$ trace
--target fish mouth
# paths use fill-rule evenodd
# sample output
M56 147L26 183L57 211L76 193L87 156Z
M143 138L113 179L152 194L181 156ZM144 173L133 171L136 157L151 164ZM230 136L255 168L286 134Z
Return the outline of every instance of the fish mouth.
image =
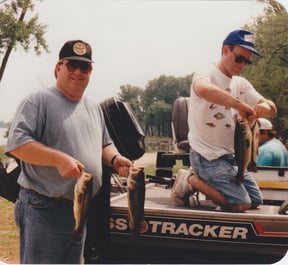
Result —
M131 172L134 173L140 172L142 169L133 167L131 167Z

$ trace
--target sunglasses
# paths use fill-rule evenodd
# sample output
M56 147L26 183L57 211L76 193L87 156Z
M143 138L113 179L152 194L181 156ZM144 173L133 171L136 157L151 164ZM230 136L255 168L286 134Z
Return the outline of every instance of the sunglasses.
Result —
M244 62L246 66L247 65L249 65L253 62L241 55L236 55L233 51L233 53L235 57L235 63L240 64Z
M68 70L68 71L73 72L79 68L81 72L87 74L92 70L92 66L91 63L77 60L70 60L66 62L68 63L63 63L62 61L62 64L65 64Z

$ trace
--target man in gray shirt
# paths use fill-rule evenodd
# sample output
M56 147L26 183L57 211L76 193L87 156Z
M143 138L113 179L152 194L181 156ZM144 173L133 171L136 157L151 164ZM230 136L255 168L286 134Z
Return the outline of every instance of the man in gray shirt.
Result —
M6 147L6 153L21 160L21 172L18 181L21 187L18 199L15 204L15 219L20 231L20 263L80 263L83 252L85 237L79 242L71 238L74 224L72 199L75 183L83 171L93 174L93 196L98 192L102 184L102 163L115 168L121 176L127 176L132 162L119 154L108 133L100 106L84 96L85 90L89 81L92 70L92 51L89 44L80 40L72 40L65 43L59 54L59 60L55 67L56 86L45 90L41 90L27 97L19 106L10 130L8 141Z

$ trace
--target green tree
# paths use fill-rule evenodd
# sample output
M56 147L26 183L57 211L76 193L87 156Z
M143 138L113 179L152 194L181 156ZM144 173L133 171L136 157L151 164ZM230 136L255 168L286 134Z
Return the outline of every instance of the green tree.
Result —
M0 53L4 54L1 65L0 70L0 82L2 80L6 66L8 62L9 57L13 49L16 49L17 45L21 45L24 50L27 51L32 47L37 55L40 55L43 48L47 52L49 52L47 43L44 38L45 30L47 26L38 22L38 15L33 16L33 17L26 21L24 20L25 16L28 11L33 11L34 7L32 0L14 0L7 3L2 4L0 11Z
M178 77L161 75L160 77L149 81L145 89L128 85L124 85L120 87L121 93L118 94L122 99L130 104L143 127L146 135L155 136L171 136L172 134L171 130L172 112L173 103L177 97L181 96L188 97L190 94L190 88L192 80L192 75L188 75L184 77Z
M162 136L170 136L171 138L171 123L172 117L171 119L172 111L172 105L163 101L164 100L160 100L152 103L152 104L148 109L146 113L145 135Z
M256 33L256 45L263 58L253 58L254 63L250 66L246 68L243 74L255 87L262 95L272 100L276 103L278 110L277 116L273 117L273 122L277 130L283 138L288 139L286 129L288 126L288 120L287 116L288 110L288 83L287 85L288 76L288 14L282 5L273 0L259 0L266 4L264 14L256 18L254 22L250 25L245 25L244 28Z
M144 92L144 106L149 107L156 100L162 100L167 103L172 105L177 97L182 96L190 96L190 88L192 80L192 75L188 75L185 77L178 77L161 75L159 78L149 81Z
M184 77L178 77L161 75L159 78L149 81L144 91L143 98L143 109L146 113L145 122L145 131L148 135L165 136L172 136L171 126L172 116L172 112L173 104L176 98L180 96L187 97L190 95L190 89L192 81L192 74Z
M134 86L127 84L128 85L124 85L120 86L120 91L122 91L118 94L121 99L129 104L135 113L136 116L141 125L144 126L144 118L145 114L143 110L143 89L139 87Z

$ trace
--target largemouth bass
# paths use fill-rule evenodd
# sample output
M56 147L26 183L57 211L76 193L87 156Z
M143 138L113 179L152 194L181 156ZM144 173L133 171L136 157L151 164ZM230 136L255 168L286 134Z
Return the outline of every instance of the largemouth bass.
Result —
M257 166L256 161L258 154L259 140L260 130L259 123L256 121L254 126L251 128L252 136L251 154L251 158L250 162L248 166L248 171L250 171L257 172L258 170Z
M129 225L131 232L132 237L138 236L141 227L144 223L144 212L145 190L145 176L143 170L143 168L139 168L131 167L127 181L127 185L128 191L127 189L128 205L128 215Z
M247 120L245 119L238 119L236 122L236 126L235 131L234 138L235 160L238 167L238 172L236 176L236 182L237 184L241 184L243 182L244 178L244 174L247 169L251 159L252 141L252 134Z
M87 217L88 210L92 195L92 181L93 179L91 174L87 173L84 172L77 180L74 190L74 197L73 208L75 223L74 230L72 236L73 238L77 240L81 240L83 235L83 227Z

